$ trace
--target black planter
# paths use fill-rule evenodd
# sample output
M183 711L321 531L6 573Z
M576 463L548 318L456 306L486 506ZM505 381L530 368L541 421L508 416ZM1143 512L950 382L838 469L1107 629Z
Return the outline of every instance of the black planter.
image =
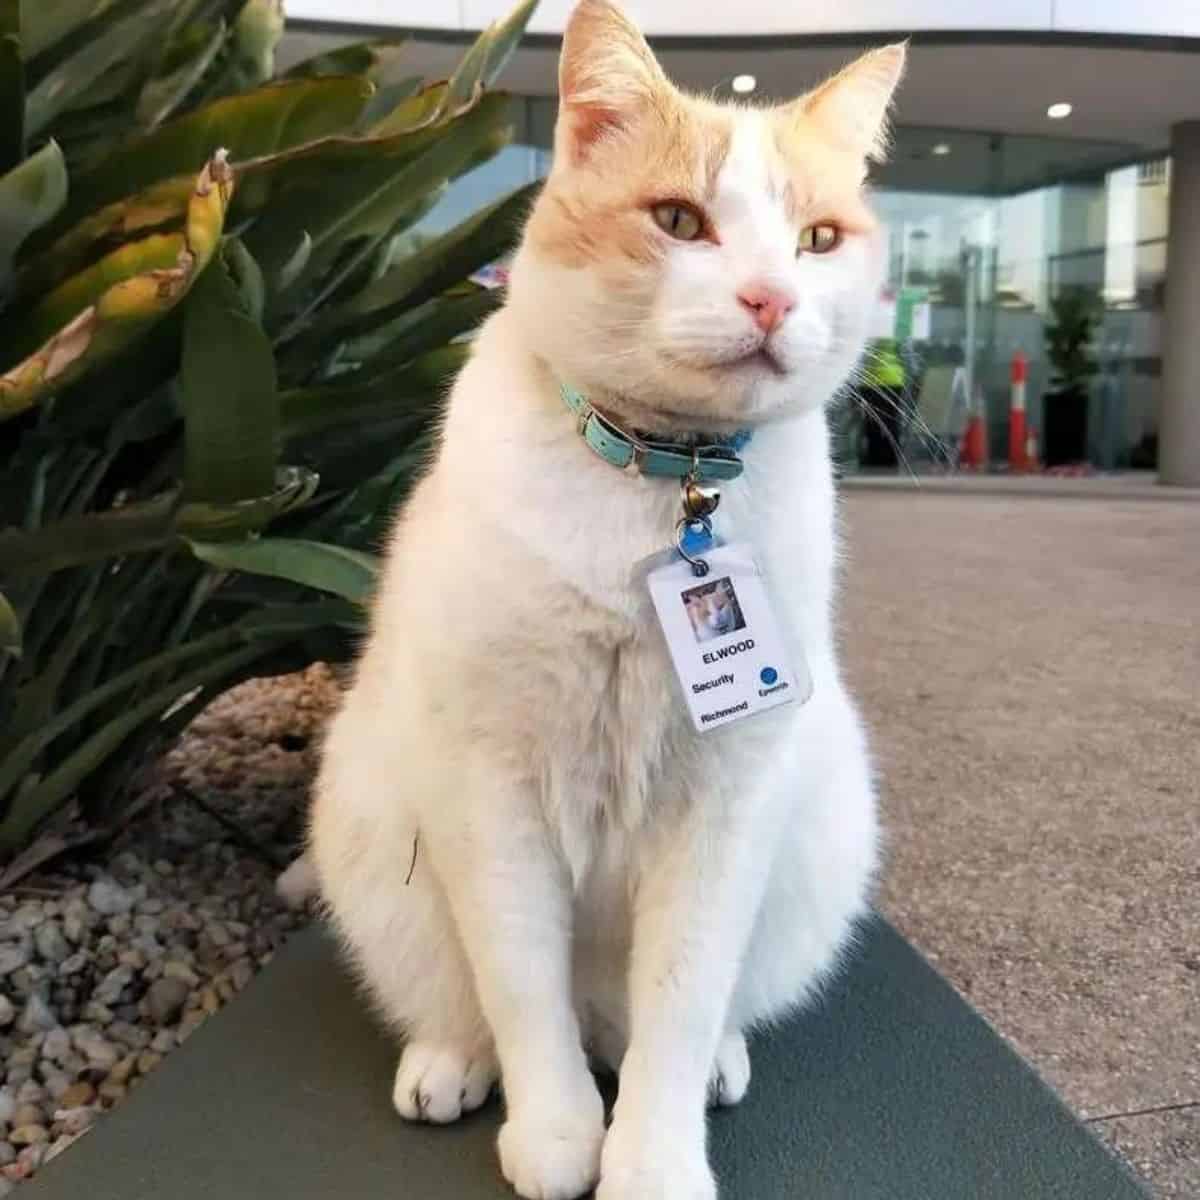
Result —
M1089 398L1086 390L1071 389L1046 393L1043 397L1043 416L1042 445L1043 461L1047 467L1079 463L1087 460L1087 433Z

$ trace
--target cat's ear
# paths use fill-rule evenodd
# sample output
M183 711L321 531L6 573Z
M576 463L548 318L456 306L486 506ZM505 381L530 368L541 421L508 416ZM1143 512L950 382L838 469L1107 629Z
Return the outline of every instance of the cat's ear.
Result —
M560 111L558 136L575 162L584 157L589 147L609 133L627 127L655 96L673 90L640 31L611 0L581 0L573 11L565 30L559 70Z
M820 125L831 141L866 158L881 160L886 156L889 138L888 115L893 95L903 75L907 54L907 42L900 42L868 52L812 92L796 101L791 107L800 110L805 118Z

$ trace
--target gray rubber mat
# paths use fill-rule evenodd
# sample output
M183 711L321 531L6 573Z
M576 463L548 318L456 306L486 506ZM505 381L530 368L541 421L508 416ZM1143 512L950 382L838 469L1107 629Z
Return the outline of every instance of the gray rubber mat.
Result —
M1037 1077L890 926L877 919L868 926L850 966L822 1003L754 1044L751 1092L740 1108L712 1116L710 1137L724 1200L1136 1200L1147 1195ZM198 1031L122 1107L20 1190L24 1200L327 1200L503 1200L511 1195L498 1172L493 1146L499 1114L497 1103L451 1128L412 1127L393 1114L389 1100L396 1049L371 1023L323 935L314 930L296 938L240 998Z

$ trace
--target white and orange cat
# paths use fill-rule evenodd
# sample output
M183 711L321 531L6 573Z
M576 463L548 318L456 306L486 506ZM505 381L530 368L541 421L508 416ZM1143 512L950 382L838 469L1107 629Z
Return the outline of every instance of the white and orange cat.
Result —
M865 907L878 856L875 805L863 729L838 673L832 625L835 517L825 406L857 361L881 271L881 244L862 191L866 160L882 152L889 101L904 68L903 46L875 50L808 95L774 108L721 104L676 90L633 25L608 0L583 0L565 31L554 167L528 222L505 307L486 324L452 392L438 458L395 526L365 654L326 744L312 822L311 857L326 905L379 1009L405 1037L393 1094L399 1113L412 1120L452 1122L502 1084L506 1114L498 1144L503 1175L528 1200L570 1200L598 1185L598 1200L711 1200L717 1192L706 1156L706 1104L736 1104L750 1084L746 1035L811 996L837 961ZM751 430L742 477L726 486L716 525L725 539L752 541L793 655L808 660L813 698L703 735L694 733L636 566L670 542L679 506L678 482L617 469L591 451L559 394L565 382L623 426L672 441ZM619 1095L609 1128L588 1056L619 1070Z

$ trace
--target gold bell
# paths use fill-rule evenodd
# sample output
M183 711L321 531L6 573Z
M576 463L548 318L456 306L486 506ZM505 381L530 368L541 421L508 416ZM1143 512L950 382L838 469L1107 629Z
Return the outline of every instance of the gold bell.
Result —
M720 490L714 486L702 484L693 478L688 477L683 480L682 489L682 502L684 511L688 518L695 520L708 517L717 509L720 501Z

